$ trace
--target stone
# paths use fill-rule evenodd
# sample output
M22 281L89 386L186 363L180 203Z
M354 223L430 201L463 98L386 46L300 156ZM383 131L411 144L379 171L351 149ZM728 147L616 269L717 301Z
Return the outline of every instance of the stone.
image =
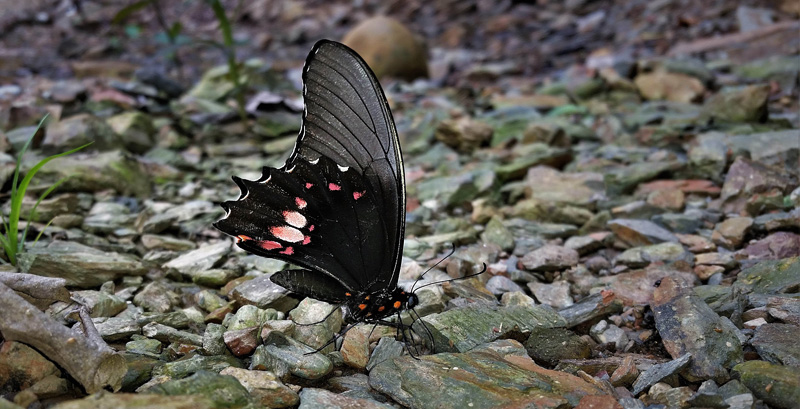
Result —
M758 201L765 197L778 196L782 198L798 186L798 178L794 173L785 171L781 169L752 161L739 155L730 167L726 175L721 194L723 212L740 214L745 212L752 216L756 216L771 208Z
M619 352L624 351L625 346L629 343L629 339L625 331L619 327L604 320L603 319L591 328L589 332L593 339L594 339L601 344L612 344L615 346L615 350Z
M537 282L529 282L527 285L534 297L542 304L548 305L557 309L568 307L574 304L573 300L570 294L570 286L568 282L564 281L557 281L549 284Z
M687 247L687 250L693 253L701 253L708 252L716 250L716 245L709 239L702 236L691 234L676 234L681 244Z
M48 154L60 153L92 142L91 149L106 151L120 148L120 139L106 123L100 119L89 114L79 114L57 121L53 121L48 125L46 135L41 148Z
M151 177L143 163L138 160L123 153L119 149L90 155L79 153L55 159L50 162L37 173L37 178L44 183L51 185L62 178L66 178L60 188L66 191L95 192L105 191L110 189L122 195L131 195L139 197L150 197L152 192Z
M523 291L522 287L521 287L509 278L504 276L498 275L499 276L494 276L487 281L485 285L486 287L492 294L500 296L506 293L511 292L519 292Z
M371 68L378 78L387 77L401 78L410 81L422 77L428 77L427 52L423 42L414 36L410 30L401 23L390 17L376 16L364 20L353 28L343 37L342 42L358 52Z
M789 232L777 232L755 241L751 242L743 249L737 252L752 260L778 260L800 256L800 235Z
M185 378L170 380L145 389L143 393L154 393L173 396L198 395L205 397L213 402L214 407L243 407L251 402L250 396L246 388L240 384L238 380L232 376L220 374L205 370L201 370ZM220 368L217 372L225 368Z
M679 242L678 238L672 233L650 221L633 219L615 219L607 222L607 227L623 242L632 247L648 245L664 242Z
M788 408L795 407L800 400L800 379L797 375L797 368L772 364L768 362L753 360L736 365L733 369L733 375L743 383L757 398L762 400L769 405L780 408Z
M427 407L434 401L439 408L489 408L499 406L553 408L576 405L582 396L602 394L601 389L573 375L558 371L548 370L538 366L528 357L520 344L512 340L503 340L489 344L480 351L461 353L443 353L423 357L419 360L403 357L385 361L371 370L369 384L378 391L388 395L395 401L406 407ZM498 379L514 379L514 388L496 384ZM441 395L443 391L459 391L455 394Z
M562 246L546 245L527 254L520 259L520 263L529 271L554 271L563 270L577 265L579 256L577 251Z
M105 121L118 136L123 146L131 152L138 154L142 154L146 152L156 144L154 138L156 131L152 119L147 115L141 112L135 111L127 111L109 118Z
M141 307L146 311L162 313L169 312L173 306L178 304L178 295L169 288L168 283L159 281L155 281L146 285L141 291L137 293L133 300L136 305Z
M504 181L520 179L526 177L526 173L530 168L538 166L545 166L555 168L562 168L572 160L572 153L570 149L556 147L543 143L532 143L518 146L513 152L514 155L509 163L496 167L497 175L499 179Z
M528 170L524 180L526 197L540 201L561 204L567 204L582 207L591 208L597 202L605 199L605 185L602 174L589 172L571 173L562 172L546 166L536 166Z
M5 341L0 347L0 392L4 393L16 392L27 389L49 376L58 376L62 373L53 363L32 348L19 342L9 341Z
M517 331L528 332L537 327L556 327L565 325L565 321L551 309L541 306L529 307L531 306L506 307L502 308L483 305L473 305L426 316L422 319L434 338L435 352L461 352L468 351L480 345L502 337L508 332ZM413 326L418 333L426 333L418 320Z
M97 287L104 283L125 276L137 276L146 274L149 269L143 262L130 255L100 250L74 242L62 241L55 241L45 246L36 246L19 255L19 267L22 272L44 276L64 278L67 285L82 288Z
M687 103L694 102L702 97L702 95L705 91L705 86L696 78L684 74L667 72L663 70L659 70L650 73L646 73L637 75L634 81L639 91L645 99L652 100L664 100Z
M760 85L752 85L737 89L725 90L714 95L704 104L704 112L715 120L723 122L762 122L766 120L768 116L767 105L770 94L770 86L766 84Z
M716 244L725 248L733 250L739 247L742 243L746 235L749 231L753 224L753 219L749 217L733 217L735 218L730 218L716 225L711 238Z
M651 263L683 261L691 262L693 258L691 254L685 250L681 244L673 242L666 242L647 246L637 247L631 248L618 255L615 260L615 263L625 265L634 268L639 268L644 267Z
M84 398L63 402L51 407L55 409L102 409L139 408L180 409L190 407L194 409L214 409L219 407L218 404L209 398L201 395L183 395L178 398L153 394L133 393L118 393L101 392Z
M671 211L680 211L683 209L685 202L685 195L682 190L674 189L665 189L661 190L656 190L647 195L647 203L660 208Z
M692 293L687 285L680 280L666 277L655 291L651 307L655 314L656 327L661 335L666 350L675 358L689 353L693 359L683 375L689 379L713 379L719 383L729 380L728 368L744 360L739 331L729 319L719 316L704 302Z
M454 149L462 153L470 153L483 146L487 146L492 138L493 131L492 127L483 122L477 121L467 116L454 118L441 121L437 127L434 135L437 140Z
M499 247L504 250L511 250L514 246L514 239L513 235L503 224L501 219L495 216L490 219L486 224L484 232L481 234L481 238L484 242L496 244Z
M223 258L231 251L231 243L228 241L223 241L216 243L202 246L195 250L192 250L162 265L166 269L174 269L182 274L191 275L200 271L206 270L211 268L222 262Z
M267 335L263 337L264 343L257 348L252 358L250 369L265 370L270 370L280 377L288 373L304 379L314 380L326 376L334 368L331 360L321 354L311 352L315 350L300 342L286 336L276 331L269 331Z
M337 394L324 389L309 387L302 389L299 395L300 399L300 404L299 409L326 408L348 408L371 409L390 409L394 407L371 399L358 397L352 397L341 394Z
M78 303L88 308L91 317L95 318L100 317L110 317L118 314L126 309L126 302L113 294L109 294L101 291L92 290L72 291L72 299Z
M655 384L665 378L679 372L688 365L691 359L691 355L687 353L667 363L653 365L649 368L641 373L632 386L632 391L634 395L637 395L650 386Z
M762 325L758 326L753 337L750 342L756 350L761 358L774 364L800 368L800 351L796 342L799 326L791 324L771 323L765 323Z
M228 367L220 371L220 375L230 375L237 379L241 385L247 389L251 397L255 399L261 406L272 408L281 408L293 406L299 403L299 396L295 391L285 385L272 373L265 371L255 371L232 367Z
M242 283L235 287L231 293L231 298L241 304L253 305L259 308L273 308L280 311L287 311L297 306L298 302L296 299L287 296L288 291L270 280L268 275L259 275L253 279Z
M738 274L735 282L734 287L744 291L767 294L794 293L800 284L800 258L795 257L778 260L770 260L762 261L752 266L742 269Z
M563 328L543 328L539 327L532 330L530 335L524 344L528 355L536 361L552 366L557 364L563 359L588 359L591 355L591 344L570 330Z

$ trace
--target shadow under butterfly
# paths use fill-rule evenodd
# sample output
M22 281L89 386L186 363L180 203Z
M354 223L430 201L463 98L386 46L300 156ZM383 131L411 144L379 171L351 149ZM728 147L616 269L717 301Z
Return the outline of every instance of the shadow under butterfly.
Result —
M234 238L240 248L258 255L285 261L303 268L281 271L271 276L271 281L297 294L345 307L345 328L317 351L321 350L359 323L380 324L396 328L406 342L408 353L412 355L406 333L412 326L403 323L399 314L407 310L415 321L421 317L413 311L419 300L412 290L406 291L397 285L403 249L406 198L403 163L395 125L383 91L373 72L359 55L345 45L323 39L315 44L307 58L303 72L304 113L302 127L293 151L281 169L264 167L262 177L254 181L232 177L242 191L238 200L222 203L227 215L215 224L218 229Z

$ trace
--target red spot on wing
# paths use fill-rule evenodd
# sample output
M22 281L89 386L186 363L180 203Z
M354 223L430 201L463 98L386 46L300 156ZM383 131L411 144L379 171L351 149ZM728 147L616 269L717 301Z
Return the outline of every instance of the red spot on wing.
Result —
M307 222L306 218L302 214L298 212L288 210L283 212L284 220L285 218L286 223L294 227L301 228L305 226Z
M309 188L313 187L313 183L308 183L308 181L305 185L306 190L307 189L311 189Z
M354 192L353 195L354 200L357 200L363 196L366 192L366 191L362 192Z
M394 310L395 309L399 309L401 305L401 302L399 301L395 301L393 305Z
M310 243L310 238L309 236L305 236L302 243L304 245L306 245Z
M291 247L287 247L287 248L279 253L287 255L292 255L294 252L293 248Z
M299 209L303 209L307 206L307 202L301 198L300 197L296 197L295 199L295 203Z
M252 238L248 236L244 235L238 235L237 238L238 239L242 241L252 240Z
M314 225L311 225L308 230L311 232L312 231L314 231L315 227Z
M270 228L270 232L276 237L284 241L294 243L302 241L304 237L303 233L299 230L293 227L289 226L276 226Z
M341 186L338 185L333 183L329 183L328 188L332 191L337 191L341 190Z
M264 241L260 241L258 244L260 247L266 250L272 250L280 248L282 248L281 244L275 241L272 241L266 240Z

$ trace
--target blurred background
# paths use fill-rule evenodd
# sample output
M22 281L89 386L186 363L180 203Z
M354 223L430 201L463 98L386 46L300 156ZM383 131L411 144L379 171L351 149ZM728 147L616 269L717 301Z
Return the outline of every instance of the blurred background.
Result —
M712 55L736 64L770 56L797 53L800 33L797 23L800 5L797 0L752 0L734 1L646 0L494 1L471 0L393 1L250 1L220 0L229 21L237 59L261 58L277 70L300 65L311 45L320 38L341 39L350 34L349 42L369 57L382 51L376 48L419 43L425 52L404 50L415 58L396 58L375 69L380 75L391 74L410 80L425 73L423 57L427 55L427 74L437 84L456 85L469 80L490 84L500 79L545 77L557 70L580 64L592 68L606 65L629 66L641 58L674 55ZM144 67L156 69L184 84L191 84L210 66L224 63L226 58L219 21L209 1L28 0L23 2L3 0L0 15L0 79L6 83L32 76L60 79L112 73L122 77ZM370 20L377 16L391 17L392 23Z

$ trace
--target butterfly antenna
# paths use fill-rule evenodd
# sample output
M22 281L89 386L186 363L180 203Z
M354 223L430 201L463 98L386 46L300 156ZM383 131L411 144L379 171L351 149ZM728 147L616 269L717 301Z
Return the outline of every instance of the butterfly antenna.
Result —
M412 286L411 290L412 294L416 285L424 276L426 274L435 268L445 260L450 257L455 253L456 247L454 243L452 243L452 248L450 252L448 254L438 261L419 276Z
M459 280L463 280L469 278L477 276L486 272L487 268L487 267L486 263L483 263L483 267L481 271L461 277L438 281L420 286L417 290L429 286L442 283L451 282Z

